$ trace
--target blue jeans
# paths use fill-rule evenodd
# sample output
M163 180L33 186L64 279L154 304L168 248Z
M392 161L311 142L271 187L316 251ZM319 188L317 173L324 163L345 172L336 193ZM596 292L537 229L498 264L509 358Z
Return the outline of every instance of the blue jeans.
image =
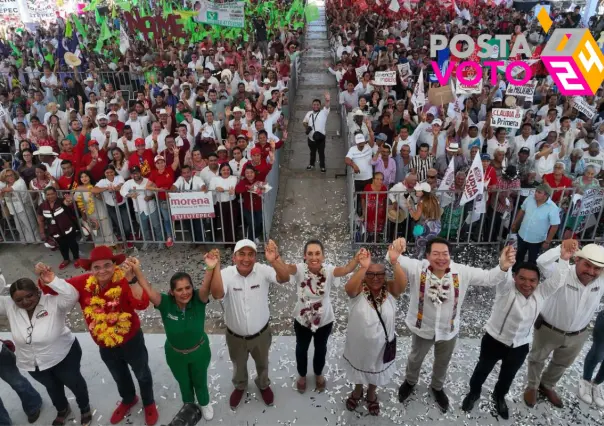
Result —
M165 201L160 201L161 220L162 220L166 239L173 237L172 228L172 224L171 217L169 209L168 202L164 200Z
M596 367L599 363L600 365L598 372L595 378L594 383L598 385L604 383L604 311L602 311L598 314L593 331L593 342L591 347L586 356L584 363L583 380L591 381Z
M263 239L263 217L262 210L254 211L253 212L245 209L243 209L244 217L245 229L245 233L248 239L255 240L253 239L257 238L262 241Z
M157 208L154 212L149 215L142 212L140 212L137 216L143 235L143 238L146 242L155 240L156 241L163 241L163 236L159 216ZM153 228L153 234L150 232L149 225L149 220Z
M109 348L99 347L101 358L105 363L117 385L118 391L122 400L125 404L129 404L133 402L136 396L136 390L128 367L130 366L139 384L143 405L147 406L154 403L152 375L148 363L148 353L145 345L143 332L140 329L133 338L120 346Z
M40 395L33 387L30 383L20 372L16 365L16 358L13 352L8 349L3 343L0 352L0 378L6 382L18 395L21 400L22 407L27 416L31 416L42 407L42 400ZM12 425L9 415L0 398L0 425Z

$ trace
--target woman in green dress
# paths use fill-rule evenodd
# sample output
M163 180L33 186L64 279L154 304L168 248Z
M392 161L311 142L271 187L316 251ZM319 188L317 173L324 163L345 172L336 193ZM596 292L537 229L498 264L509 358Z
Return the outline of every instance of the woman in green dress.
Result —
M213 417L213 410L210 400L207 382L207 373L210 363L211 355L209 339L204 330L206 307L209 299L211 278L219 256L218 250L213 250L205 255L206 271L203 281L199 289L195 291L190 275L184 272L177 272L170 280L170 290L167 294L156 291L147 283L140 283L151 302L161 314L166 334L165 353L167 363L179 385L184 406L176 416L190 417L195 416L194 412L200 410L194 406L196 396L204 418L210 421Z

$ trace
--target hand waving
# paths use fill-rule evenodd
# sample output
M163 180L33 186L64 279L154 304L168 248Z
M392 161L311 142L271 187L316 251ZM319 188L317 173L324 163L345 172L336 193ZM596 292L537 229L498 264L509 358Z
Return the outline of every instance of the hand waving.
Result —
M575 252L579 249L579 245L577 240L571 239L567 239L562 242L561 247L561 253L560 258L564 260L569 260L574 256Z
M371 264L371 256L369 252L365 249L364 248L360 250L359 255L359 262L362 268L367 269Z
M278 259L279 255L278 253L278 249L276 244L273 240L269 240L269 241L266 246L265 251L265 257L268 262L271 263Z
M512 246L506 246L502 251L500 256L499 263L500 268L504 271L506 271L514 265L516 261L516 249Z
M205 254L204 259L205 264L208 269L213 269L220 264L220 254L218 250L214 249Z
M47 265L43 263L37 263L35 266L35 272L40 278L40 279L44 285L48 284L54 280L55 276L55 275L51 268Z

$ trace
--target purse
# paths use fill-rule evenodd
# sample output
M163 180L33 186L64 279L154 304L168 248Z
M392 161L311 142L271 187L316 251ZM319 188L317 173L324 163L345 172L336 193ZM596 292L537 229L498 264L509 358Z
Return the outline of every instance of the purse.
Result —
M372 294L370 297L381 324L384 330L385 334L386 341L385 346L383 357L383 363L386 364L391 362L395 360L396 354L396 348L397 340L395 335L393 340L389 342L387 331L384 322L378 309L375 300Z

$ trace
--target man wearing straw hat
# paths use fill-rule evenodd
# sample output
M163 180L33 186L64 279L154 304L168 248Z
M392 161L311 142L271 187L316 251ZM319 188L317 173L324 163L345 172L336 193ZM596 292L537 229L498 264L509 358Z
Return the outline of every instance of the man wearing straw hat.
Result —
M537 393L541 394L556 407L563 408L563 402L554 389L557 383L574 361L581 351L590 334L587 329L604 293L604 247L596 244L588 244L574 254L575 265L571 266L563 285L545 304L536 322L531 349L528 358L527 387L524 394L524 401L530 408L537 403ZM536 260L538 265L546 277L552 274L561 255L561 246L546 251ZM593 394L599 391L588 380L579 380L579 395L583 400L591 402ZM575 240L566 240L562 244L576 244ZM551 359L544 371L545 363L552 353Z
M146 425L153 425L159 420L153 393L153 381L148 362L148 355L139 318L135 310L145 310L149 304L149 296L143 291L138 282L147 282L138 259L132 257L127 259L124 254L114 255L111 249L105 245L93 248L89 259L80 259L80 266L90 272L65 280L79 292L79 303L92 338L99 347L100 355L115 381L122 400L114 411L110 419L111 424L118 424L139 401L130 372L129 367L137 378L144 408L145 421ZM51 268L46 265L39 263L35 267L37 275ZM41 286L43 293L55 293L48 286Z
M54 151L51 146L41 146L38 150L33 152L33 156L38 156L41 163L45 165L47 169L47 171L53 178L57 179L61 177L62 173L61 164L62 160L58 158L59 154Z

